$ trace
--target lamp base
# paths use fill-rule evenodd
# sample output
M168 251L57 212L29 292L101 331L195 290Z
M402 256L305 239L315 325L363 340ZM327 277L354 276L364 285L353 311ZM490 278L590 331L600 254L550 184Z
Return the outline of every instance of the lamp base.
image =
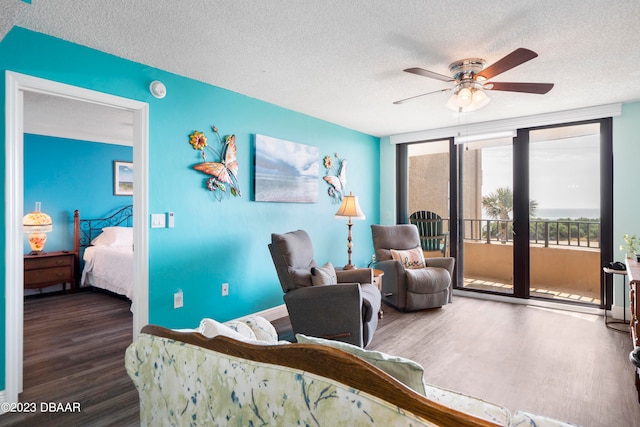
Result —
M28 255L32 256L35 255L43 255L47 253L43 250L38 251L32 250Z
M344 270L353 270L358 268L354 265L352 264L348 264L343 267Z
M46 233L30 233L28 236L28 240L30 247L32 251L31 254L37 253L41 253L45 246L47 238Z

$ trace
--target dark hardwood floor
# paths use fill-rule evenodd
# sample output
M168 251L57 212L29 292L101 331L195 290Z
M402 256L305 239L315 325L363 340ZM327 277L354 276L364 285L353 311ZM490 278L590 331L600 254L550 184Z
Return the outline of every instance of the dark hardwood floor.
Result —
M412 359L425 366L425 380L429 383L479 397L505 406L512 410L521 409L554 417L589 427L640 427L640 410L628 360L631 344L629 336L605 327L602 317L461 297L456 297L453 304L437 309L404 314L386 306L370 348ZM23 402L80 402L82 412L62 414L7 414L0 416L0 426L121 426L138 425L139 416L137 392L124 369L124 352L131 339L131 315L128 302L108 295L85 292L76 294L30 299L25 304L25 361ZM273 322L283 339L292 339L290 323L286 317Z
M23 392L20 396L20 402L34 402L38 405L36 413L8 413L0 416L0 426L130 426L139 425L139 407L137 391L124 369L124 352L132 338L132 315L129 309L130 301L98 292L82 292L73 294L27 298L24 307L24 359ZM80 413L63 413L41 412L41 402L71 403L80 402Z

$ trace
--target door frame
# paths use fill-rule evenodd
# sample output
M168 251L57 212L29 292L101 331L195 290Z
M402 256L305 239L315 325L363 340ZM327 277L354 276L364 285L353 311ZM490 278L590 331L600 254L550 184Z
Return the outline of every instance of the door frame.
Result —
M450 153L457 153L457 174L451 173L451 183L457 192L451 194L451 216L455 211L462 218L462 205L459 201L463 198L462 177L464 150L462 142L496 138L505 133L512 133L514 149L514 170L526 173L526 178L513 183L514 195L521 194L520 201L514 196L514 219L517 211L518 216L514 229L516 235L528 236L529 192L529 132L539 129L600 122L600 157L601 183L600 206L601 226L600 257L603 264L613 258L613 154L613 118L621 114L621 104L612 104L561 112L469 125L468 133L463 136L454 137L458 149L451 149ZM463 293L468 296L479 296L510 302L524 301L523 303L535 305L569 307L570 301L554 302L530 297L529 286L530 265L529 260L530 249L528 240L514 243L514 273L518 269L518 277L514 277L514 293L508 295L481 290L467 289L463 288L464 276L463 268L459 268L464 262L463 246L459 244L457 250L454 291ZM407 148L409 144L447 139L447 135L460 134L459 129L452 127L392 136L391 143L396 145L395 153L396 173L396 223L406 222L408 185ZM612 286L609 285L611 278L606 276L606 283L601 283L601 288L607 292L607 300L612 302ZM461 226L452 237L451 250L453 255L456 249L452 239L458 238L458 243L464 242ZM575 306L576 311L588 311L579 306ZM518 220L525 217L526 221Z
M134 236L134 256L133 339L137 337L141 327L148 323L149 313L148 304L148 139L149 107L147 103L18 73L6 70L5 78L5 287L5 402L17 402L23 387L23 327L24 309L23 241L22 224L24 196L24 107L23 92L35 92L77 100L130 111L133 115L133 143L134 183L133 203L135 207L133 216Z

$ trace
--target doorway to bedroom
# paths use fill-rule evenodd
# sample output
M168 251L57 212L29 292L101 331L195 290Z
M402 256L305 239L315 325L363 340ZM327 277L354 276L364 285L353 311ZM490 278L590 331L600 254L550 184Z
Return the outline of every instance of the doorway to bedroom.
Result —
M135 247L133 280L135 289L133 300L139 308L132 315L132 339L141 326L148 322L148 274L146 261L148 257L147 242L147 205L143 202L147 197L148 104L11 72L7 72L6 97L6 121L7 131L5 180L7 184L6 199L7 212L5 225L6 239L6 271L5 284L18 284L6 287L6 345L5 350L6 402L17 402L19 394L23 391L24 295L23 255L25 238L22 233L22 215L31 210L29 204L31 195L27 196L30 179L31 152L27 152L33 142L31 136L41 134L43 129L35 129L29 126L30 121L44 122L33 118L38 114L31 101L37 100L36 104L57 103L66 103L73 111L84 110L90 111L97 107L104 109L124 111L130 116L129 125L131 158L138 167L134 172L133 179L136 185L128 203L136 205L133 218ZM65 220L64 215L54 218L54 230L57 222L61 235L56 237L61 245L71 237L67 225L73 228L73 207L66 206L66 217L71 211L71 221ZM65 130L76 134L64 134L54 137L68 141L88 140L88 137L77 138L82 126ZM61 166L58 172L48 174L51 181L69 172L62 169L74 169L73 164ZM85 123L104 124L99 116L85 116ZM113 189L112 166L109 167L109 188ZM76 163L81 162L82 156L75 156ZM44 143L58 143L61 141L45 140ZM39 163L47 158L36 156ZM62 185L70 183L62 177ZM64 131L64 127L58 126L60 131ZM63 152L69 153L69 146ZM89 189L87 194L91 194L93 189ZM44 204L41 209L46 212Z

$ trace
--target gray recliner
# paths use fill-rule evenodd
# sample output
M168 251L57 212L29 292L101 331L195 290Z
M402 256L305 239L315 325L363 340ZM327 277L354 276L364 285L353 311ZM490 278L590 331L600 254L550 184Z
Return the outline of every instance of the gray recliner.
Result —
M421 249L420 235L416 226L411 224L385 226L381 225L371 225L372 231L373 244L377 262L372 266L385 272L382 281L382 298L384 302L404 311L410 311L428 308L440 307L452 301L452 279L455 262L454 258L448 257L425 258L425 268L406 268L401 261L394 260L391 253L392 249L402 251Z
M373 277L372 269L366 268L351 270L335 270L337 284L313 286L311 270L319 268L318 264L314 261L312 243L307 233L301 230L280 234L272 234L269 248L284 295L284 299L294 333L337 340L364 347L371 342L378 323L378 314L381 303L381 296L376 286L372 285Z

